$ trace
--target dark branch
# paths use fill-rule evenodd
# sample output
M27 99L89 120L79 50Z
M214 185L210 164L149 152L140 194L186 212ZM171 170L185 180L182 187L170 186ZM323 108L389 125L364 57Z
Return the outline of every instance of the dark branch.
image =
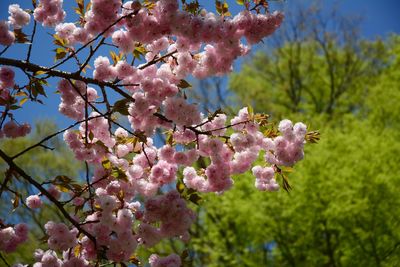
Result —
M79 231L80 232L87 236L94 244L96 244L96 240L95 240L94 236L87 232L85 229L81 228L80 224L66 211L63 205L46 190L43 186L30 176L22 169L17 165L14 163L12 158L7 155L0 149L0 157L8 164L11 169L15 171L24 179L35 187L40 191L42 195L46 196L60 211L66 219L70 221Z

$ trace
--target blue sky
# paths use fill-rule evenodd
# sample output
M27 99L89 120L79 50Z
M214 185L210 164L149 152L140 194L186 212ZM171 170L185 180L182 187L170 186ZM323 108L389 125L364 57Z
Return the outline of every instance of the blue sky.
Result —
M327 13L336 4L340 13L352 16L362 16L361 31L362 38L373 39L379 36L383 37L391 33L400 33L400 0L344 0L340 1L326 0L322 0L322 7ZM71 121L58 113L59 95L54 94L57 81L51 78L50 83L51 87L47 89L48 98L43 100L46 105L42 105L35 103L26 103L22 111L15 112L18 121L23 122L27 121L32 122L39 118L49 118L55 120L60 127L64 127L70 124ZM55 52L49 51L54 49L49 33L53 33L51 28L46 28L38 27L37 35L33 50L32 61L39 64L49 66L54 63L53 58ZM7 10L8 5L14 3L18 3L24 8L31 8L30 0L0 0L0 20L7 19L8 15ZM304 0L288 0L284 1L271 1L271 10L281 10L302 4L312 2ZM3 56L16 58L25 57L27 46L26 44L17 44ZM235 14L241 10L241 6L237 5L235 0L228 0L231 13ZM215 11L214 1L208 0L200 0L200 3L208 10ZM71 13L72 9L75 4L74 0L64 0L66 11ZM62 70L72 70L73 65L67 63ZM30 33L30 27L23 30L27 33ZM109 54L104 49L102 54ZM87 74L91 75L90 69ZM71 20L69 15L67 21ZM17 78L21 78L19 74Z

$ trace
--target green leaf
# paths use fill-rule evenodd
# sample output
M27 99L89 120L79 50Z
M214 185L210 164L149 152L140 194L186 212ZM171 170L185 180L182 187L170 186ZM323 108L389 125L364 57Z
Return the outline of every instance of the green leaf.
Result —
M181 79L178 85L177 85L178 87L183 89L186 88L192 87L193 86L186 81L187 80Z
M147 51L143 45L142 44L138 44L135 48L133 52L133 56L138 59L141 59L142 56L146 56L144 55L148 52Z
M114 67L117 63L117 62L121 60L122 56L122 54L117 55L114 51L110 51L110 55L112 59Z
M120 180L127 181L125 182L129 181L127 176L125 172L119 168L115 167L117 168L113 168L111 172L111 175L117 179Z
M60 190L62 192L66 193L70 192L70 188L69 188L66 186L62 184L57 184L56 186L58 190Z
M183 261L187 258L189 257L189 253L188 249L184 249L186 250L183 250L180 256L181 260Z
M72 179L67 176L63 175L58 175L58 177L57 175L53 181L53 184L61 184L68 183L72 181Z
M25 97L26 98L22 98L19 103L20 107L21 106L29 99Z
M102 165L104 169L108 170L112 168L111 162L108 160L104 160L103 162L102 160Z
M225 2L227 1L222 2L218 0L216 0L215 3L217 13L221 15L222 16L231 16L231 14L228 9L229 7L229 5Z
M126 116L129 115L128 109L129 107L129 103L132 101L128 99L123 99L115 102L113 106L113 111L114 111Z
M36 90L38 93L39 94L44 96L47 97L47 96L44 89L42 85L39 81L38 79L37 81L35 81L34 85Z
M67 53L65 49L66 48L60 48L62 47L55 49L54 51L56 52L55 61L62 59L67 55Z
M173 133L172 131L168 131L166 135L167 135L166 142L168 145L173 146L174 144Z
M8 108L11 110L16 110L22 108L20 106L16 105L12 105Z
M23 30L19 29L14 29L15 41L17 43L29 43L29 41L26 34L21 31Z
M129 262L135 264L136 266L140 266L140 264L141 264L139 259L138 259L136 255L132 255L129 259Z
M89 140L93 140L94 136L93 132L91 130L88 137L89 137Z
M294 172L294 169L292 167L284 166L282 167L281 168L282 172L286 173L290 173Z
M67 44L68 43L67 40L66 40L62 38L56 34L53 34L53 39L54 37L53 43L58 46L65 47Z
M40 71L36 71L34 74L34 76L37 76L42 75L47 73L47 71L39 70Z
M26 92L22 91L18 92L14 95L17 96L28 96Z
M252 117L254 114L254 110L252 106L250 105L248 105L247 108L249 116Z
M281 174L282 180L282 186L285 191L289 193L292 188L289 183L288 177L284 174Z
M19 202L20 199L18 195L15 195L15 197L12 201L13 207L12 213L13 212L18 208L19 204L20 200Z
M78 7L74 9L77 14L81 16L84 16L85 11L84 10L84 0L76 0L76 4L77 2Z
M176 184L176 190L181 194L184 192L185 186L179 179Z
M200 12L200 5L197 0L195 0L189 3L183 3L183 10L188 12L189 13L196 15L197 14Z
M193 203L197 205L199 205L199 204L202 199L197 193L193 193L195 194L191 194L189 197L189 200Z

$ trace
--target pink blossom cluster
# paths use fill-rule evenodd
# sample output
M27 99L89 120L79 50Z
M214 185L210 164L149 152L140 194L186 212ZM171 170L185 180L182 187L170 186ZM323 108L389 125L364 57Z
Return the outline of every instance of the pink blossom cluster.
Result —
M35 259L37 262L33 264L33 267L89 267L91 266L87 260L81 257L76 257L74 253L69 253L71 252L65 251L63 253L63 259L60 259L55 251L51 250L44 251L40 249L37 249L34 254Z
M222 193L233 185L232 175L244 172L251 169L253 163L258 157L261 149L281 160L280 148L274 146L282 138L293 140L301 139L303 143L306 130L300 122L291 128L287 119L281 122L279 128L282 135L272 139L265 137L260 131L258 124L245 107L227 125L227 116L220 113L211 119L205 118L198 122L200 126L194 126L201 134L197 133L191 128L176 125L173 136L183 145L198 142L197 147L178 151L174 146L166 145L159 148L155 147L151 138L141 145L128 142L130 134L124 129L118 128L113 134L110 130L107 119L96 113L91 114L87 123L81 123L79 132L71 131L66 132L65 139L78 158L95 164L96 168L93 182L96 189L97 203L100 210L88 216L86 220L99 222L87 224L85 228L96 237L99 242L108 248L107 258L117 262L127 260L139 243L150 248L165 238L178 237L186 241L189 237L188 230L195 216L175 190L163 195L155 196L163 186L175 182L178 169L182 166L185 185L200 192L211 192ZM257 166L252 169L256 179L256 187L260 190L276 191L279 186L274 178L275 170L272 166ZM97 253L92 242L86 237L83 243L83 251L86 259L94 259ZM210 159L210 164L204 169L197 170L191 166L200 156ZM137 204L129 204L138 195L148 198L142 211ZM223 142L221 138L226 135L228 126L235 131L229 136L230 142ZM133 229L133 217L140 222L136 235L129 229ZM126 156L134 151L136 151L131 161ZM126 180L118 178L121 173L127 176ZM277 164L277 162L270 162L266 156L266 164ZM180 110L185 109L178 105L171 105ZM168 124L163 127L171 129L172 125ZM96 145L99 150L92 150ZM121 193L125 199L120 199ZM107 168L104 164L111 164Z
M0 138L4 137L13 138L22 137L30 133L31 129L30 125L26 123L18 125L15 121L12 121L12 120L6 123L5 123L2 129L0 129Z
M62 260L58 258L58 257L55 251L51 250L43 251L41 249L37 249L34 254L35 259L37 262L32 266L37 267L61 267L62 265Z
M193 167L186 167L183 172L185 185L190 188L196 189L200 192L222 192L228 189L233 185L233 181L231 177L231 166L230 162L234 152L225 144L217 138L210 138L207 136L199 136L199 155L205 157L209 157L211 161L210 165L205 168L205 170L200 170L201 174L199 175Z
M142 222L139 226L138 234L140 243L147 247L151 247L158 243L163 238L179 237L186 241L189 235L188 230L195 219L195 215L193 211L187 208L185 200L181 198L177 191L169 191L168 193L148 199L145 204L145 210ZM159 222L160 226L158 227L153 226L150 224Z
M91 0L91 7L89 11L85 15L85 19L86 23L84 28L86 29L89 34L98 34L104 30L116 21L119 17L118 11L122 5L122 0Z
M305 136L307 132L306 124L299 122L294 125L291 121L286 119L281 121L278 128L282 135L277 137L273 141L267 140L267 145L268 149L265 155L265 160L270 163L278 165L291 166L304 157L304 152Z
M169 98L164 102L165 112L165 116L169 119L173 121L178 126L185 126L185 125L189 126L201 123L201 117L196 105L192 104L188 104L186 100L182 98Z
M79 132L73 131L66 131L64 134L64 139L69 146L74 152L77 159L81 160L85 160L92 163L100 163L102 159L108 151L106 150L114 147L116 142L114 137L110 135L108 120L103 117L99 116L99 114L95 112L92 112L87 123L82 123Z
M30 20L30 16L28 12L24 11L18 4L13 4L9 6L8 11L10 15L8 18L8 21L0 21L0 45L8 46L13 44L15 40L15 36L13 32L9 30L11 25L15 29L20 29L25 26L29 24Z
M29 208L34 209L40 208L42 206L42 202L39 195L31 195L26 198L26 204Z
M71 230L63 223L56 223L52 221L50 221L46 223L44 227L45 227L46 233L49 237L47 242L50 249L55 250L59 250L63 251L73 247L77 244L77 239L78 231L75 227Z
M65 79L61 79L58 84L58 90L61 95L61 102L59 105L59 112L73 119L78 120L83 120L85 113L85 98L90 103L95 101L97 97L97 91L93 88L88 86L84 83L80 81L76 81L71 84L71 82Z
M259 125L250 119L247 108L240 110L238 115L231 120L232 128L237 131L230 135L230 141L233 151L225 144L221 140L205 136L199 137L199 154L204 157L210 157L212 163L203 171L197 171L192 167L186 167L183 172L185 185L201 192L221 192L229 189L233 182L230 176L248 171L251 167L253 163L258 157L261 150L265 150L265 160L267 164L291 166L303 157L303 148L305 141L306 128L304 124L298 122L294 128L289 120L284 120L280 122L279 129L282 135L272 139L265 137L259 130ZM256 179L256 187L260 190L276 191L279 186L274 178L275 170L271 167L265 167L257 166L252 169ZM225 117L220 118L218 116L216 128L218 132L217 136L226 133L221 130ZM212 132L212 122L204 125L203 128Z
M13 44L15 40L15 36L13 32L9 30L9 24L5 21L0 21L0 44L6 46L8 46Z
M14 71L10 68L5 66L0 68L0 98L5 101L9 100L10 96L10 89L12 89L13 88L15 83L14 79L15 75ZM0 105L3 105L3 100L2 102L1 100Z
M249 44L257 43L263 38L273 33L280 25L283 19L282 13L276 13L264 15L260 13L256 15L248 11L242 12L232 19L217 17L212 13L202 12L202 16L195 16L186 12L178 10L179 6L176 0L162 0L157 2L150 14L146 8L141 8L136 15L126 18L123 23L127 30L114 31L113 38L114 44L120 47L121 52L131 51L135 41L150 43L147 47L149 52L146 58L149 62L160 52L164 50L172 51L177 50L180 54L177 58L177 63L174 69L178 77L194 74L197 78L203 78L210 75L226 73L230 71L233 60L247 53L249 49L240 42L244 36ZM130 6L134 3L130 1L124 4L123 15L127 15L135 9ZM200 50L202 42L208 44L203 51L194 58L187 52L195 53ZM176 36L175 42L172 40L168 41L164 36ZM168 45L169 41L173 44Z
M93 73L93 77L98 80L107 81L112 81L116 79L117 75L117 69L113 66L111 65L109 59L106 57L100 56L94 61L94 65L95 69Z
M133 229L133 215L132 210L136 203L121 203L116 196L111 193L113 192L100 188L96 190L96 194L98 197L96 201L100 208L100 210L90 215L86 218L87 224L83 227L96 238L96 244L102 246L107 247L107 258L116 262L127 261L135 250L137 246L137 238L134 234ZM86 259L94 259L98 256L96 250L92 241L85 237L82 241L82 253Z
M99 107L97 91L81 81L60 80L57 87L61 97L59 112L76 121L81 121L78 130L70 129L64 132L64 139L78 160L87 162L94 173L87 187L70 191L66 206L72 205L77 211L74 217L81 227L71 227L63 223L47 222L45 226L50 251L35 251L36 267L87 267L101 255L112 262L127 262L140 246L149 248L168 238L176 238L186 242L190 239L189 230L196 217L193 211L186 205L187 195L170 189L177 181L178 175L182 173L184 186L191 191L223 193L234 185L233 176L252 170L256 188L263 191L275 191L280 188L275 178L280 166L291 166L303 158L303 148L307 131L305 124L282 120L278 126L279 136L271 138L264 136L261 123L248 108L241 109L235 117L229 120L225 114L214 114L207 117L200 112L197 105L187 100L183 89L188 86L184 79L188 76L199 78L228 73L235 59L248 53L251 45L259 42L278 28L284 18L281 13L256 14L245 10L232 18L217 16L204 10L198 16L179 10L178 0L149 1L146 5L136 1L106 0L90 0L91 7L80 19L81 26L70 22L63 23L65 13L62 8L63 0L41 0L33 14L36 21L55 28L56 34L66 41L71 50L77 43L84 44L102 32L102 37L109 38L125 56L112 64L106 56L93 57L93 77L97 82L124 90L127 97L126 105L130 127L115 129L108 114L100 114L104 109ZM9 30L10 23L15 29L29 24L29 14L16 5L9 7L9 23L0 22L0 44L8 45L14 42L15 35ZM13 251L20 240L26 239L19 226L0 229L0 250ZM0 97L6 101L14 88L14 71L3 66L0 70ZM30 130L29 124L19 125L11 120L0 130L0 136L14 137L26 135ZM153 253L149 260L150 266L181 266L181 259L176 253L163 258ZM127 62L130 53L139 45L146 50L144 62L137 66ZM168 133L167 144L157 147L152 138L157 129ZM26 198L27 207L39 208L42 204L39 194ZM62 195L55 186L50 186L47 190L57 200ZM123 112L117 104L106 108ZM254 162L261 159L264 152L264 162L253 167ZM197 160L202 164L192 167Z
M142 8L138 11L137 15L129 17L124 20L125 26L131 39L144 43L148 43L157 39L167 34L184 38L188 42L195 44L204 41L208 43L225 44L229 48L240 45L236 43L241 37L245 37L249 43L257 43L264 37L271 34L278 28L282 21L283 17L282 13L276 13L268 15L256 14L246 11L242 12L232 19L228 18L222 18L212 13L202 12L200 16L195 16L179 9L178 1L174 0L162 0L157 2L150 14L147 9ZM128 14L135 10L132 6L132 0L124 4L123 14ZM182 48L187 50L190 46L183 45Z
M182 263L181 264L181 259L178 254L173 253L165 257L161 257L156 254L152 254L149 258L149 263L151 267L180 267Z
M7 67L0 67L0 105L6 105L12 97L10 91L14 87L15 81L14 82L15 73L11 68ZM13 120L6 122L0 130L0 138L6 137L11 138L15 138L24 136L30 133L31 129L30 125L26 123L22 124L18 124Z
M89 41L91 36L87 31L86 29L79 27L78 27L73 23L61 23L56 25L55 30L57 35L61 38L67 41L66 45L71 46L76 45L74 44L79 43L83 44Z
M40 2L38 6L34 9L34 11L33 15L35 20L39 22L44 26L55 27L55 26L63 21L66 15L66 14L62 7L63 3L63 0L40 0Z
M0 251L4 251L7 253L14 252L18 245L26 241L28 237L28 227L25 223L22 223L18 224L13 227L11 226L0 229Z
M19 29L23 27L24 26L28 25L30 21L30 17L29 13L28 13L22 9L20 7L18 4L13 4L9 6L8 11L10 15L8 19L9 19L10 24L15 28L13 29Z
M271 191L275 191L279 189L279 185L278 184L274 178L275 172L273 168L271 167L266 167L256 166L252 168L252 172L253 174L256 178L255 184L256 188L260 190L261 191L266 191L264 190Z

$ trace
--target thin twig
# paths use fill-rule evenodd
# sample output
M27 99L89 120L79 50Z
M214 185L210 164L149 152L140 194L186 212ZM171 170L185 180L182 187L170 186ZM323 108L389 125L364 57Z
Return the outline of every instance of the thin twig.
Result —
M60 134L72 128L85 121L86 120L82 120L74 123L67 127L52 134L47 136L37 143L26 148L20 152L10 158L13 160L24 154L34 148L37 147L41 146L42 144L43 143ZM89 118L89 120L101 117L104 115L100 115L98 116L94 116Z
M156 58L145 64L138 67L138 69L142 69L141 70L146 68L157 63L162 60L168 57L173 55L173 54L177 53L177 50L175 50L162 56L158 58Z
M94 198L91 188L90 183L89 170L89 166L87 161L85 161L86 173L86 179L87 187L89 194L89 199L92 212L94 212L93 202L92 201Z
M106 38L104 36L99 42L95 48L93 49L91 45L90 47L90 51L88 56L83 64L81 65L79 70L78 71L79 74L83 71L88 64L90 60L96 52L101 46L104 42Z
M60 62L50 67L51 70L61 65L73 57L88 46L89 45L95 41L101 36L114 26L124 19L132 16L133 15L137 14L138 11L134 11L117 19L116 21L107 27L95 37L89 41L66 58Z
M26 61L29 62L30 60L31 53L33 45L35 35L37 26L37 24L36 20L34 20L34 24L32 33L29 46L28 49Z
M4 65L13 66L18 68L24 71L29 71L33 73L40 71L45 72L49 76L53 76L68 79L79 80L89 84L93 84L99 86L105 86L111 88L122 96L128 99L133 99L130 95L122 90L117 86L113 83L109 82L105 82L91 78L79 75L79 73L74 73L57 70L51 69L50 68L34 64L26 61L18 60L7 58L0 57L0 65ZM140 84L134 84L137 86Z
M111 107L109 103L106 91L104 87L102 87L104 86L100 87L102 92L103 97L105 105L106 105L107 110L109 114L108 118L106 119L108 119L108 123L109 129L110 134L112 134L112 129L111 120L112 122L111 113Z
M0 253L0 257L4 263L7 267L11 267L11 266L4 257L2 253Z
M6 46L0 53L0 57L1 56L9 49L10 45Z
M62 204L51 194L38 182L33 178L30 176L14 162L13 163L13 159L6 154L0 149L0 157L8 164L11 169L15 171L24 179L35 187L54 204L67 220L69 220L78 230L80 232L87 236L94 244L96 247L96 240L94 236L89 233L79 225L79 222L78 222L67 212Z

